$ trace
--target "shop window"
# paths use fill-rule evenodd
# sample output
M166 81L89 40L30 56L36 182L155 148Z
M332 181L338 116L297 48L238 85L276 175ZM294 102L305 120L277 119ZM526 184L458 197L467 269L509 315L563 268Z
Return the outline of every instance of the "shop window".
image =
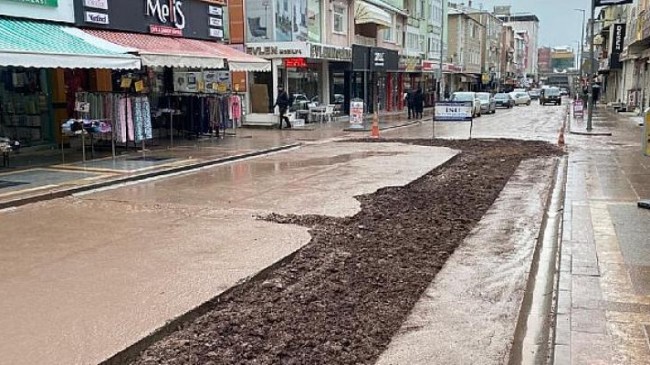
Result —
M347 8L343 6L335 5L333 7L333 28L335 33L347 34Z

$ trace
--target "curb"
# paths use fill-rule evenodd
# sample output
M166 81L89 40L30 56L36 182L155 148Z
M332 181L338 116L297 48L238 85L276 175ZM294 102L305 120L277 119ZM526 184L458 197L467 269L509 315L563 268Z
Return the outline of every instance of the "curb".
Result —
M570 134L576 135L587 136L612 136L612 133L610 132L586 132L570 131Z
M170 168L112 180L51 192L47 192L36 195L0 202L0 210L4 209L17 207L33 203L61 198L75 194L119 184L138 181L174 173L185 172L209 166L221 164L282 151L302 146L302 142L293 144L285 145L222 158L204 161L192 164Z
M426 120L425 119L414 121L413 121L402 124L391 126L383 127L379 127L380 131L393 129L410 126L411 126L422 122ZM358 129L350 128L346 128L342 130L348 132L369 132L372 130L369 128Z
M566 181L568 170L568 156L562 156L556 163L553 180L546 203L545 211L540 228L527 281L525 292L520 307L516 323L513 343L510 350L508 364L533 363L537 364L546 363L546 359L553 357L553 349L550 342L554 340L555 317L541 316L532 308L543 308L549 313L553 313L556 305L555 290L558 279L558 264L562 230L564 202L566 191ZM544 275L547 270L550 275Z

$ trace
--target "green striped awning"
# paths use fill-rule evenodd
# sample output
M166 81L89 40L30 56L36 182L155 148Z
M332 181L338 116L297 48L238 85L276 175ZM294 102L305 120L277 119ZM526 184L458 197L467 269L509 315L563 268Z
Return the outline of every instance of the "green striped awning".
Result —
M130 54L132 50L92 36L76 28L62 25L33 21L0 17L0 66L11 66L49 68L94 68L117 69L140 69L140 59Z

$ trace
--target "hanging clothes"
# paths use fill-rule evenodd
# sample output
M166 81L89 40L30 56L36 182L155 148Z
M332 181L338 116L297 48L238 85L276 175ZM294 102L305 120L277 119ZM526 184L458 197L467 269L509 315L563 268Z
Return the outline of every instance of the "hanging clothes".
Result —
M233 121L233 125L240 126L240 123L242 112L241 98L237 95L232 95L229 100L230 104L230 114Z

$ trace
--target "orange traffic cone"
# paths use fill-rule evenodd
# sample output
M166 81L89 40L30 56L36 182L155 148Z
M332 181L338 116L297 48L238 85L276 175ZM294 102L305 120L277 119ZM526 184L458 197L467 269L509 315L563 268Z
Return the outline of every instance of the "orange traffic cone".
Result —
M558 139L558 145L562 147L563 146L565 145L564 132L564 127L561 127L560 132Z
M371 130L371 137L374 138L379 138L380 136L378 121L378 115L376 111L373 116L373 118Z

